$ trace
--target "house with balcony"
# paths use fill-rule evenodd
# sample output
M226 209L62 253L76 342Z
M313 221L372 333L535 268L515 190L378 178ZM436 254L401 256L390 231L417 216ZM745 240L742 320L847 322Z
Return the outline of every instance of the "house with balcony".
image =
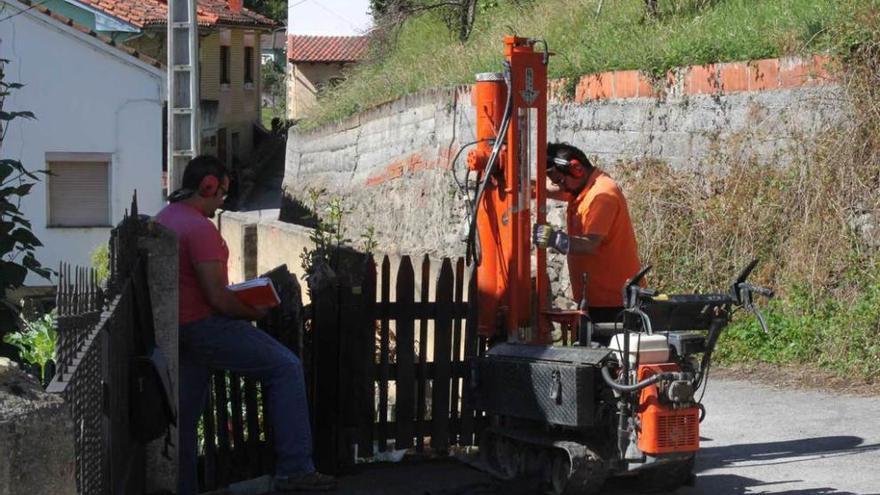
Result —
M261 90L260 85L261 37L270 34L275 25L273 21L243 7L242 0L198 0L197 12L199 35L201 152L216 155L234 171L241 165L247 163L253 149L255 132L261 124ZM42 4L52 11L62 14L95 31L151 57L166 61L168 2L160 0L47 0Z

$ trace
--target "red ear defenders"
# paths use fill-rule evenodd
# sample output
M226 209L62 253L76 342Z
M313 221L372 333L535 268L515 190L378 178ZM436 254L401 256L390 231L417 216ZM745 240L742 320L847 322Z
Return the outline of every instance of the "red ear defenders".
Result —
M584 174L584 168L579 160L573 159L568 160L560 157L553 157L552 161L555 167L561 172L577 177L582 177Z
M199 196L206 198L214 197L217 193L220 183L219 179L215 176L211 175L207 175L201 180L198 191Z

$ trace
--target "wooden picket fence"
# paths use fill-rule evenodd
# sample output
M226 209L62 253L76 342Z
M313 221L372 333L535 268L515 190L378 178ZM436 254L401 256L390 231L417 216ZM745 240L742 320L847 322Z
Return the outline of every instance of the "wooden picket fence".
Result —
M426 255L421 263L420 284L417 291L415 273L410 256L403 256L393 282L390 259L386 256L378 268L372 256L363 260L361 271L313 290L306 364L313 411L317 466L327 472L338 472L353 464L356 457L368 458L390 449L408 449L446 453L450 446L473 445L487 420L482 412L475 411L467 393L466 358L484 353L486 341L478 336L474 311L475 285L469 282L465 299L465 265L463 259L442 261L436 282L431 278L431 261ZM391 299L392 282L396 297Z

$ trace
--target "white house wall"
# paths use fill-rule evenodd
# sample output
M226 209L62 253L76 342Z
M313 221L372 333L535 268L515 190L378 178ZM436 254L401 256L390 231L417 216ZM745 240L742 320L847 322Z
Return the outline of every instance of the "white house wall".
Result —
M4 111L33 111L37 120L16 119L10 127L0 151L3 157L18 159L30 170L46 169L46 153L108 153L111 157L110 186L110 217L113 224L118 223L129 206L133 192L137 190L140 212L151 214L157 212L163 204L161 184L163 74L161 70L150 66L101 42L61 24L41 13L31 11L0 23L0 57L9 60L5 70L7 80L26 84L5 100ZM62 261L89 266L91 251L109 240L110 228L47 228L47 188L45 182L39 182L23 202L22 210L33 225L33 231L45 246L37 251L37 258L44 266L55 267ZM29 274L27 285L48 285L44 279Z

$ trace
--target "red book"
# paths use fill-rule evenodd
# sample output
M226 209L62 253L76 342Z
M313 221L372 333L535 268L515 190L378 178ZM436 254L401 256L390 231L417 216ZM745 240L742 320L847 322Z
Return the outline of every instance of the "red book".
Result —
M272 308L280 304L280 299L272 281L268 278L264 277L260 277L240 283L227 286L241 302L257 308L266 309Z

